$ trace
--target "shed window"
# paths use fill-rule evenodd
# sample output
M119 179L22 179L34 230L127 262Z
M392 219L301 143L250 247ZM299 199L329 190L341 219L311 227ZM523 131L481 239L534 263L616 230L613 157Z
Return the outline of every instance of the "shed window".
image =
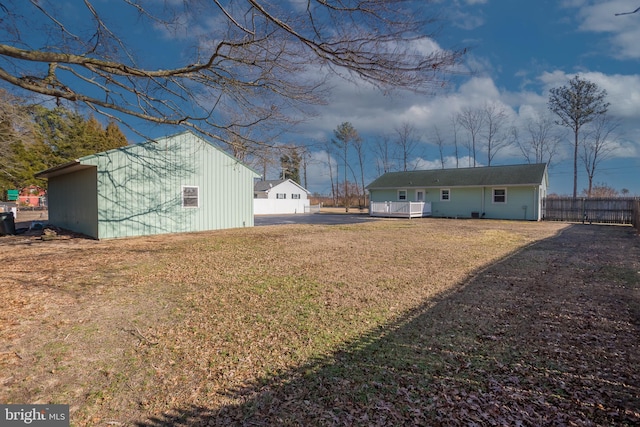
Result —
M450 199L450 189L441 189L440 192L440 200L443 201L449 201Z
M294 194L290 195L293 196L290 198L294 199L298 199L302 198L300 196L300 194Z
M276 196L277 199L286 199L286 193L277 193Z
M199 207L199 187L195 186L182 186L182 207L189 208L195 208Z
M407 199L407 191L405 190L398 190L398 200L401 201L406 201Z
M493 203L506 203L507 201L507 190L503 188L495 188L497 189L493 189Z

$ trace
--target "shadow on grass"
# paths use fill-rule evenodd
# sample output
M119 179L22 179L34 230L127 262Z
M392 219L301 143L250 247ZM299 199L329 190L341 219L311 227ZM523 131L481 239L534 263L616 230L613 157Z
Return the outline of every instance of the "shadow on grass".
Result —
M640 243L629 227L572 226L559 235L531 246L487 268L449 293L430 301L396 321L345 345L341 351L275 377L266 378L227 393L237 404L219 408L195 406L177 408L158 417L139 422L137 426L259 425L640 425L640 357L638 349L640 330L634 307L638 307Z

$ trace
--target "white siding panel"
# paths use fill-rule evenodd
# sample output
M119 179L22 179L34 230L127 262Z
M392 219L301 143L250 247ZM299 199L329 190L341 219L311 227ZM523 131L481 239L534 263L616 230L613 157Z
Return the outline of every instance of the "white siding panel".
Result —
M305 213L305 207L310 207L310 202L308 199L302 200L283 200L273 199L269 198L269 199L253 199L254 209L254 215L277 214L296 214Z

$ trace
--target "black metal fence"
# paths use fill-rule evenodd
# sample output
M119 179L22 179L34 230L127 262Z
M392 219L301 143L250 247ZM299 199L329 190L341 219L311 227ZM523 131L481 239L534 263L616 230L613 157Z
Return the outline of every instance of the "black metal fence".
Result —
M638 224L638 220L637 216L640 202L640 198L557 198L543 198L543 219L550 221L561 221L595 223L624 224Z

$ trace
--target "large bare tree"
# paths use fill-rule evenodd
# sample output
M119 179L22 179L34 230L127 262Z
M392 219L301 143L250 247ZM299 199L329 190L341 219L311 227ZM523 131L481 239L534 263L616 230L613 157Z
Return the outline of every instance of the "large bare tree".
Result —
M381 175L385 173L390 172L394 169L394 160L395 156L394 145L392 144L390 135L383 133L376 137L373 146L373 151L376 158L375 162L377 174Z
M53 0L0 0L0 79L12 86L58 100L82 104L94 111L127 123L132 117L154 123L185 127L226 142L240 129L259 126L265 122L299 117L305 106L323 101L322 83L331 72L353 80L370 83L385 91L399 88L415 91L431 91L452 73L465 51L434 49L431 39L436 23L425 9L430 2L418 0L306 0L291 2L263 0L201 0L179 1L130 0L60 2ZM178 53L169 49L179 38L182 42Z
M591 197L593 188L593 181L597 170L601 162L611 157L615 151L617 138L616 132L619 126L619 122L610 118L608 115L599 115L592 123L582 142L582 150L579 156L586 170L588 180L587 197Z
M468 132L469 138L466 143L469 155L473 162L473 167L476 167L477 155L477 147L482 130L485 124L485 115L482 109L476 108L465 107L457 114L456 119L457 123Z
M452 139L454 149L454 153L456 166L454 167L459 168L459 158L458 135L460 127L460 124L457 118L457 114L452 114L449 119L451 127L452 136L453 140Z
M606 113L610 104L605 101L607 94L605 90L599 88L596 84L577 75L569 81L567 85L550 89L548 105L551 111L558 116L557 124L571 129L574 135L573 148L574 148L573 167L573 198L577 198L577 171L578 151L580 143L580 131L583 126L593 121Z
M402 166L402 171L407 171L409 166L409 161L420 143L420 136L414 125L408 122L403 122L394 128L396 136L394 141L398 149L399 161Z
M484 134L484 147L487 152L487 166L490 166L497 153L504 148L509 146L511 142L505 133L505 127L508 121L508 116L505 108L496 102L488 102L483 105L484 120L486 127Z
M554 131L554 123L552 118L548 116L537 116L527 121L526 126L526 135L522 138L517 128L513 128L512 133L515 141L522 153L528 163L546 163L549 165L556 154L560 143L560 135Z
M433 125L433 132L435 141L438 148L441 167L443 169L445 168L444 151L445 142L443 137L437 125Z

